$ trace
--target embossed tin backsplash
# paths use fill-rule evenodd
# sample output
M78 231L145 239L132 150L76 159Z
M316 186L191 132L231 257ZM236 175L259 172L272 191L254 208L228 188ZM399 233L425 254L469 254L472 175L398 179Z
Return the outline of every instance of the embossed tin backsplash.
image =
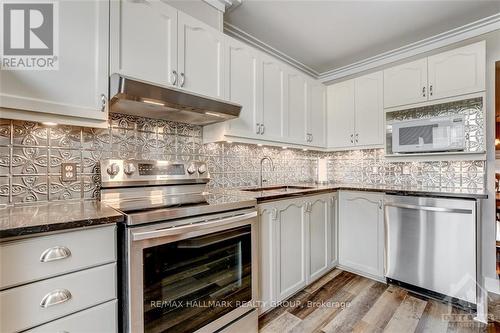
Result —
M267 155L273 158L275 169L271 170L269 162L264 162L264 178L271 184L310 182L316 179L318 157L329 158L329 180L342 183L404 185L417 185L431 188L446 187L483 189L484 185L484 161L392 163L385 159L383 150L371 150L327 153L241 144L217 143L202 145L202 127L111 113L109 129L97 129L66 126L48 127L37 123L0 119L0 204L21 204L38 201L94 199L99 197L100 179L97 162L103 158L173 159L182 161L206 160L212 177L209 186L227 188L257 185L261 158ZM60 176L61 163L73 162L78 164L77 181L63 182ZM410 174L405 174L409 167Z

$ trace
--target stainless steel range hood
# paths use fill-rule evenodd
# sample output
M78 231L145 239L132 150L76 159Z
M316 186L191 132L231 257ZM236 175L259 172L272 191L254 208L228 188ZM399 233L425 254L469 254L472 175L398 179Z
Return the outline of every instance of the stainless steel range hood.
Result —
M233 119L238 117L242 107L237 104L200 95L181 89L159 85L131 78L121 75L113 74L110 79L110 88L111 92L110 111L125 114L173 121L198 125L206 125Z

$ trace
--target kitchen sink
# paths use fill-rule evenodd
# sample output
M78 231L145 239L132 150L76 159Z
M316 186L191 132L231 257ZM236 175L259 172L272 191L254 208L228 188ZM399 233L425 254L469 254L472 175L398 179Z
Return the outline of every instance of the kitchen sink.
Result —
M292 192L310 189L312 189L315 187L301 186L268 186L270 187L253 188L249 189L245 189L242 191L259 192Z

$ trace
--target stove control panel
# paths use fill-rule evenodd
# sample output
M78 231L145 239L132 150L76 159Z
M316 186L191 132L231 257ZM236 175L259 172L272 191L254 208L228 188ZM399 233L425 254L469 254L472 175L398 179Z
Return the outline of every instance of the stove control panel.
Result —
M205 162L199 161L184 162L180 161L144 160L129 160L107 159L100 161L101 175L103 186L124 186L138 184L139 182L153 185L158 184L183 183L188 183L191 181L194 183L201 183L208 182L210 178Z

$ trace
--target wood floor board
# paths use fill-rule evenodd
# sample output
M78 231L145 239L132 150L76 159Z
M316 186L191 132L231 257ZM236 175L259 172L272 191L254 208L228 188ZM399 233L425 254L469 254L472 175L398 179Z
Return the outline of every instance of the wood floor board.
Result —
M259 318L260 333L338 333L345 332L368 333L394 332L401 333L422 332L439 333L487 333L500 332L499 323L481 324L473 320L473 315L444 303L413 293L394 285L388 285L344 271L335 269L316 281L312 285L292 296L284 306L276 308Z

